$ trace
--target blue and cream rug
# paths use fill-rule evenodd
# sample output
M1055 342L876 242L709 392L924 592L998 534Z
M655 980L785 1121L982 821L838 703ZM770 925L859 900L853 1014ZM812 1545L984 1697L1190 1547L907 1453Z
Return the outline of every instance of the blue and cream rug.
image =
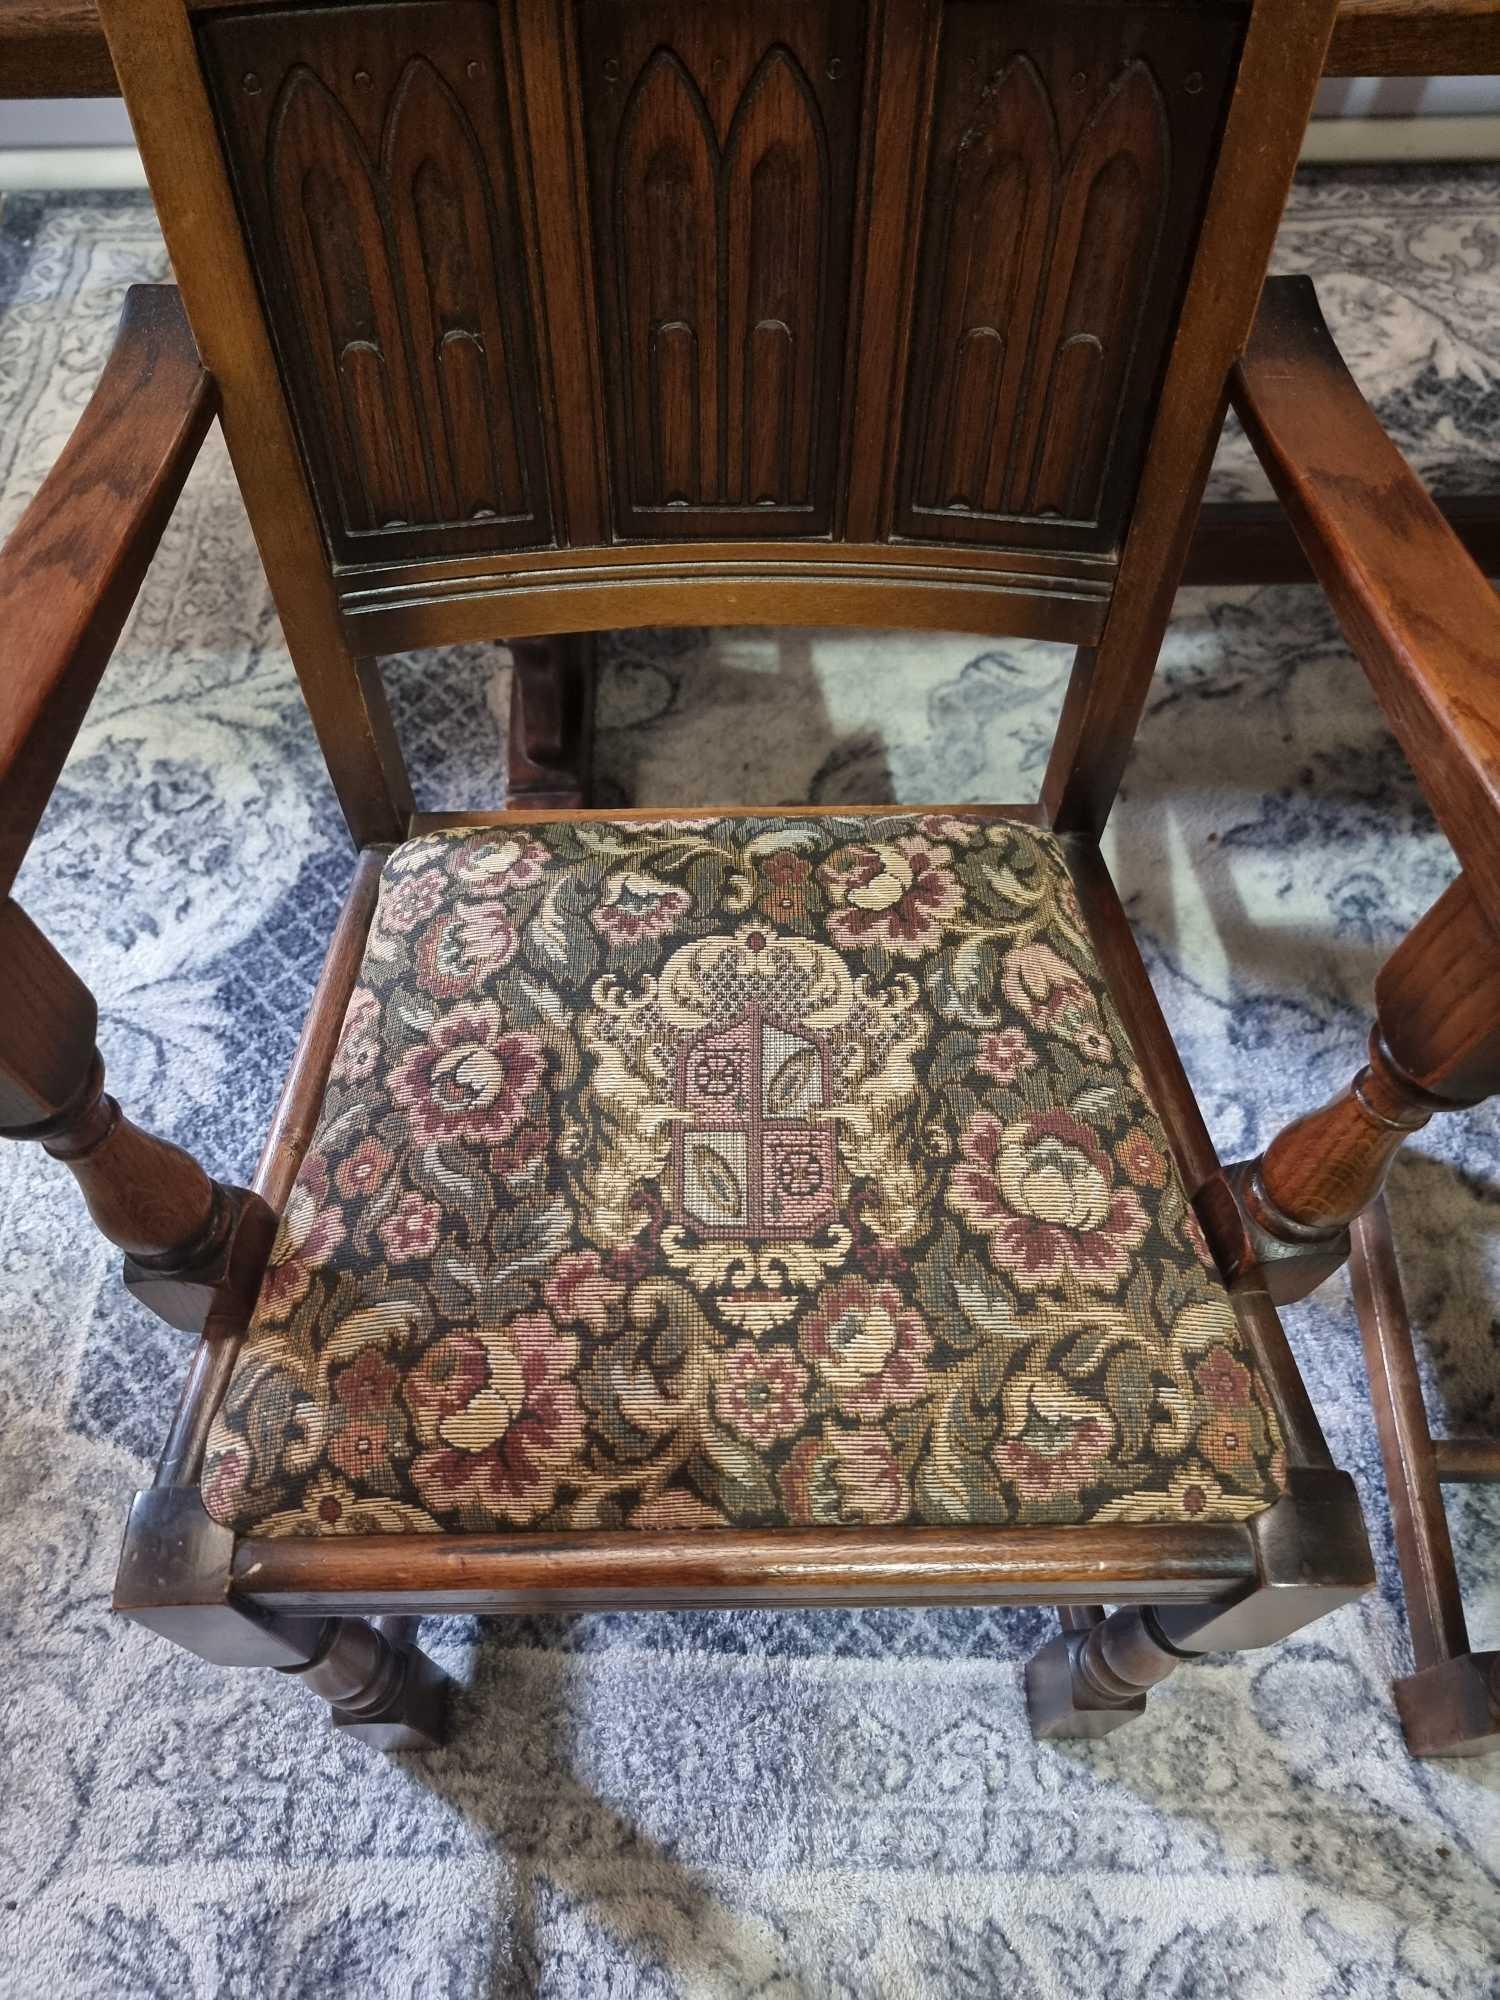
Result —
M6 1636L0 1746L0 1993L193 2000L311 1996L772 1996L1264 2000L1500 1994L1500 1759L1416 1766L1404 1754L1386 1685L1409 1667L1373 1429L1346 1280L1335 1279L1288 1321L1334 1452L1362 1484L1383 1590L1272 1651L1195 1666L1153 1696L1150 1716L1101 1745L1037 1749L1026 1728L1019 1671L1050 1619L1004 1612L608 1616L431 1625L428 1645L466 1684L453 1749L428 1760L385 1761L333 1740L313 1699L273 1678L224 1675L109 1617L106 1607L124 1511L164 1432L187 1347L125 1298L66 1174L17 1147L0 1152L0 1609ZM194 476L20 885L23 900L100 994L102 1043L119 1096L230 1179L248 1175L351 862L222 452L215 439ZM1184 593L1113 830L1118 875L1221 1151L1238 1156L1346 1079L1361 1047L1374 968L1453 867L1320 599L1311 588ZM648 803L983 799L1037 784L1067 661L1049 647L875 633L624 634L609 647L597 747L602 795ZM1298 189L1277 263L1313 273L1356 373L1424 471L1448 492L1500 484L1500 173L1309 176ZM163 248L143 199L13 199L0 217L0 532L14 521L87 398L127 283L164 272ZM1429 1127L1397 1168L1391 1200L1438 1409L1454 1424L1500 1426L1500 1123L1493 1111ZM394 664L398 713L427 804L493 803L500 769L501 655L471 650ZM1450 1496L1476 1643L1500 1644L1500 1494ZM1258 491L1242 448L1225 446L1219 491Z

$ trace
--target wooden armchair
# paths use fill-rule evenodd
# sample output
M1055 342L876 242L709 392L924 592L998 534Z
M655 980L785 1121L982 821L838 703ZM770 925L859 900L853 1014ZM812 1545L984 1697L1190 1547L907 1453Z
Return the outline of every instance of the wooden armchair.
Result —
M77 436L4 551L0 809L7 890L187 465L216 405L318 735L360 858L252 1189L226 1188L104 1096L90 996L15 905L5 905L0 1127L65 1161L141 1298L198 1339L155 1480L130 1512L116 1608L216 1664L280 1668L325 1698L338 1725L389 1748L438 1739L445 1683L411 1637L422 1612L748 1604L1056 1603L1065 1628L1027 1670L1040 1734L1101 1735L1142 1710L1146 1689L1203 1652L1271 1643L1369 1587L1371 1561L1351 1482L1332 1464L1274 1310L1336 1266L1400 1136L1489 1088L1493 805L1478 575L1355 422L1329 425L1329 371L1296 290L1260 285L1333 19L1332 0L1250 0L1246 6L644 0L358 0L332 9L109 0L101 8L183 294L139 293ZM1181 571L1230 385L1273 464L1298 397L1317 407L1283 469L1297 522L1418 768L1437 785L1466 874L1382 976L1376 1051L1349 1094L1230 1175L1220 1169L1098 849ZM373 656L422 644L711 621L949 627L1071 640L1078 656L1039 805L763 812L413 811ZM583 672L534 673L554 711L535 764L581 738Z
M1354 1287L1381 1440L1416 1657L1416 1672L1397 1683L1396 1697L1407 1742L1419 1755L1478 1752L1500 1737L1500 1653L1471 1650L1439 1483L1500 1481L1500 1442L1478 1437L1433 1442L1424 1411L1407 1313L1381 1190L1391 1161L1407 1137L1438 1113L1473 1106L1500 1089L1500 614L1494 592L1386 436L1343 365L1306 278L1268 282L1252 338L1233 376L1231 398L1462 869L1377 975L1368 1061L1342 1096L1281 1132L1260 1160L1230 1172L1246 1230L1230 1261L1261 1262L1273 1298L1291 1302L1347 1258L1354 1230Z

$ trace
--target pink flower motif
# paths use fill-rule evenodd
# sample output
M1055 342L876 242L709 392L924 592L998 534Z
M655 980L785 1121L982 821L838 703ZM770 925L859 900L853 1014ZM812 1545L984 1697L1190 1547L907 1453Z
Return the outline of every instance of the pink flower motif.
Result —
M383 1184L394 1164L394 1157L390 1150L373 1137L366 1136L336 1168L334 1180L337 1191L345 1200L365 1199Z
M803 856L781 849L766 857L760 869L763 886L756 899L756 906L775 922L796 923L807 915L816 897L812 864Z
M749 1340L729 1348L717 1362L715 1407L727 1426L749 1442L763 1448L797 1432L806 1420L807 1370L785 1348L762 1352Z
M464 1525L483 1526L497 1519L524 1527L553 1506L559 1484L577 1464L583 1443L583 1415L572 1373L580 1357L576 1338L561 1332L546 1312L536 1312L499 1327L449 1334L426 1352L408 1376L403 1389L424 1449L413 1462L412 1479L425 1504L438 1516L457 1514Z
M981 1035L975 1067L1003 1085L1014 1082L1020 1074L1036 1067L1039 1059L1023 1031L1017 1028L1006 1028Z
M841 1410L873 1419L889 1408L908 1406L923 1397L929 1386L927 1361L934 1343L919 1314L890 1283L851 1275L827 1285L802 1323L799 1334L800 1349L832 1391Z
M327 1453L331 1461L350 1478L385 1491L396 1490L394 1456L406 1442L408 1425L397 1399L401 1378L400 1370L374 1350L366 1347L350 1365L332 1374Z
M924 814L917 819L917 826L921 834L932 841L946 841L961 846L969 846L978 836L982 826L978 821L949 814Z
M542 1080L545 1059L542 1045L534 1035L520 1031L502 1032L499 1009L491 1002L473 1002L456 1006L435 1021L425 1042L410 1050L390 1078L392 1100L407 1112L412 1135L420 1145L441 1141L498 1144L508 1138L524 1118L527 1103Z
M692 907L692 899L688 891L640 871L621 870L607 878L604 897L591 913L592 924L610 941L623 944L666 935Z
M456 864L457 877L470 888L508 891L529 887L540 879L549 857L548 849L526 834L502 831L495 835L477 838L460 849Z
M1003 995L1017 1011L1037 1029L1070 1042L1088 1059L1098 1062L1112 1061L1115 1052L1100 1015L1097 997L1082 976L1046 944L1032 943L1011 951L1005 958L1001 982Z
M517 931L498 902L487 904L463 905L439 915L422 936L416 954L418 985L440 998L457 998L469 992L483 979L502 968L514 955L519 943Z
M862 1428L855 1430L828 1429L822 1436L803 1439L794 1449L778 1480L788 1519L799 1525L855 1526L891 1523L907 1518L911 1499L904 1476L885 1435L878 1429Z
M1130 1180L1139 1186L1162 1188L1167 1180L1167 1161L1159 1148L1145 1131L1136 1129L1128 1133L1114 1148L1115 1158Z
M1042 1418L1033 1406L1022 1438L997 1442L992 1455L999 1475L1013 1483L1023 1498L1036 1503L1058 1498L1073 1499L1095 1480L1111 1449L1111 1435L1105 1423L1092 1416L1061 1416L1055 1422Z
M1148 1222L1134 1189L1113 1185L1110 1162L1093 1132L1070 1113L1061 1109L1034 1114L1004 1125L989 1111L978 1111L961 1136L962 1162L951 1171L947 1200L970 1226L988 1236L991 1260L1026 1289L1054 1283L1070 1276L1089 1286L1112 1288L1129 1270L1129 1255L1144 1238Z
M919 836L907 836L890 843L842 848L823 863L819 871L833 902L844 906L831 912L827 925L829 938L846 948L879 945L898 956L923 958L941 942L943 924L962 906L962 889L951 871L952 853L948 846Z
M604 1274L601 1258L595 1251L568 1253L559 1258L545 1287L545 1299L560 1323L580 1322L600 1336L607 1332L612 1308L625 1296L625 1285Z
M1252 1390L1252 1382L1248 1369L1222 1345L1215 1345L1193 1370L1198 1387L1210 1403L1225 1409L1237 1409L1250 1405Z
M383 932L408 933L434 914L443 901L445 884L441 870L433 868L387 884L379 905L379 925Z
M205 1509L217 1522L234 1520L241 1499L250 1482L249 1454L240 1446L235 1444L211 1454L200 1481L200 1491Z
M390 1261L394 1263L429 1257L436 1247L441 1223L441 1211L438 1204L414 1191L403 1193L394 1211L379 1224L377 1233L386 1247Z

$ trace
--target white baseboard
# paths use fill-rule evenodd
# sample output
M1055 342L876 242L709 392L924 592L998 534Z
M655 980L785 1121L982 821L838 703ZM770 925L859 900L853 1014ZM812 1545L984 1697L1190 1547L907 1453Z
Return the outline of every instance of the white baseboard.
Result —
M1301 154L1304 161L1321 163L1479 161L1500 161L1500 115L1323 119L1310 125ZM0 148L0 192L26 190L100 190L145 187L146 181L140 158L132 146Z
M1314 121L1305 134L1301 157L1304 162L1341 163L1500 162L1500 115L1363 118L1327 118Z
M0 149L0 193L19 191L78 190L93 191L146 187L146 175L134 145Z

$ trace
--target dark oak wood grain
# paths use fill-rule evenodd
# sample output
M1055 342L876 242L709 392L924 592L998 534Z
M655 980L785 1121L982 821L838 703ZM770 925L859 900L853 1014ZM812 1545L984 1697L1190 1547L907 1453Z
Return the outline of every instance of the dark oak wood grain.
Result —
M748 541L614 547L357 569L339 579L343 625L351 644L387 652L431 644L488 639L501 629L509 639L629 627L714 624L889 626L1002 634L1088 644L1103 630L1114 574L1113 558L1064 556L1038 551L944 550L938 560L929 546L814 541L767 543Z
M1202 1527L945 1530L941 1529L581 1534L562 1536L344 1536L315 1540L246 1538L236 1548L233 1575L239 1592L277 1610L418 1608L434 1612L701 1606L1094 1601L1107 1586L1111 1601L1232 1599L1250 1584L1256 1573L1249 1538L1235 1523Z
M695 8L670 0L584 0L580 10L580 93L589 152L589 208L607 355L605 379L616 531L627 537L825 534L834 526L834 473L844 380L866 23L863 0L760 0L755 7Z
M1328 333L1309 279L1270 279L1255 329L1232 379L1234 405L1362 666L1481 902L1500 917L1500 688L1493 666L1500 651L1500 603L1366 404Z
M334 555L343 561L537 545L551 540L547 474L541 443L529 276L521 244L501 53L493 10L481 0L368 0L367 4L279 9L204 19L197 34L315 493Z
M507 800L517 807L584 808L590 795L596 650L593 634L576 634L544 640L514 639L511 646L512 672L508 743Z
M1250 333L1265 271L1315 93L1335 11L1329 0L1288 0L1272 9L1260 3L1251 13L1188 285L1149 438L1148 450L1108 616L1097 646L1079 652L1042 788L1048 816L1060 830L1098 833L1107 818L1144 705L1198 514L1225 405L1228 371Z
M900 476L899 532L905 536L1115 549L1134 493L1146 425L1202 207L1206 165L1219 130L1244 18L1236 8L1035 5L996 8L952 4L943 8Z
M1459 1435L1432 1440L1439 1481L1444 1484L1500 1483L1500 1439L1477 1436Z
M315 1130L350 996L357 978L376 905L385 853L377 848L361 854L323 962L304 1025L268 1131L253 1183L255 1190L278 1214L282 1211Z
M178 0L107 0L158 201L204 349L226 385L227 430L310 703L359 839L379 839L411 808L369 657L382 649L661 622L873 623L942 626L1069 640L1086 648L1048 793L1066 824L1096 824L1107 808L1175 581L1194 468L1209 446L1311 98L1332 0L1258 0L1248 15L1255 52L1234 68L1245 8L1065 4L1021 12L982 0L767 0L729 12L658 0L649 4L377 0L337 8L204 10L194 31ZM560 547L505 548L506 521L454 522L493 422L456 425L430 351L441 320L445 354L476 411L520 411L496 449L539 492ZM1034 226L1011 285L993 221L1013 170L1035 180ZM931 480L954 487L957 441L989 423L988 380L998 396L978 486L929 509ZM935 535L912 547L916 516L896 520L901 480ZM321 565L304 529L315 501L334 544ZM1121 589L1115 554L1129 517L1137 579ZM187 57L194 35L206 55L213 104ZM1007 363L986 374L1002 303ZM1144 437L1155 465L1132 508ZM231 234L212 287L196 277Z
M1463 868L1463 874L1398 947L1377 977L1368 1062L1341 1095L1278 1132L1259 1160L1243 1163L1232 1176L1247 1229L1240 1256L1266 1266L1275 1296L1288 1302L1304 1295L1348 1254L1348 1226L1377 1197L1400 1145L1438 1112L1472 1105L1500 1088L1500 702L1493 665L1500 646L1500 609L1493 591L1370 412L1332 343L1308 280L1270 280L1256 329L1232 380L1234 402L1287 510L1290 520Z
M1342 0L1324 72L1331 77L1500 74L1500 7L1495 0Z
M1323 74L1336 77L1500 74L1500 4L1495 0L1342 0ZM119 87L93 0L0 0L0 94L18 97L85 97L118 95Z
M1500 1089L1500 939L1466 877L1460 877L1404 939L1376 977L1376 1022L1369 1039L1369 1061L1335 1099L1282 1128L1258 1160L1238 1166L1231 1174L1248 1232L1229 1262L1264 1264L1275 1296L1285 1303L1302 1297L1348 1255L1348 1225L1378 1197L1400 1145L1438 1113L1464 1109Z
M1182 579L1183 585L1210 586L1314 583L1313 570L1279 502L1208 502L1199 514ZM1500 577L1500 493L1457 496L1433 496L1440 513L1478 566L1491 578Z
M223 429L285 636L326 762L356 845L401 838L413 802L378 676L344 639L322 534L275 361L188 15L177 0L111 0L103 20L194 336L220 396Z
M1292 1465L1328 1469L1332 1460L1317 1417L1260 1272L1251 1258L1228 1254L1214 1222L1226 1203L1233 1205L1215 1147L1153 989L1131 927L1103 857L1092 842L1074 836L1066 841L1067 862L1088 924L1090 937L1169 1141L1176 1164L1223 1270L1235 1275L1230 1301L1274 1410Z
M764 813L765 806L724 804L713 806L594 808L580 810L509 808L492 811L458 810L415 814L412 825L412 836L458 826L518 826L559 820L607 822L621 820L660 818L665 809L675 818L693 819ZM955 814L980 819L1014 819L1035 825L1040 821L1036 805L977 805L965 803L936 805L849 804L836 809L842 815L892 813L911 814ZM825 818L833 809L823 806L779 805L774 809L778 817Z
M0 896L9 890L217 406L214 385L202 367L175 289L164 285L129 289L114 347L93 394L59 458L0 551L0 842Z
M0 0L0 98L118 97L119 86L93 0Z
M104 1066L95 1043L97 1008L92 994L15 902L0 900L0 955L7 981L6 1003L0 1010L0 1138L37 1143L72 1172L100 1234L125 1253L125 1283L169 1324L201 1330L212 1310L232 1302L245 1312L256 1294L270 1247L272 1216L258 1195L214 1181L186 1151L138 1127L104 1089Z

